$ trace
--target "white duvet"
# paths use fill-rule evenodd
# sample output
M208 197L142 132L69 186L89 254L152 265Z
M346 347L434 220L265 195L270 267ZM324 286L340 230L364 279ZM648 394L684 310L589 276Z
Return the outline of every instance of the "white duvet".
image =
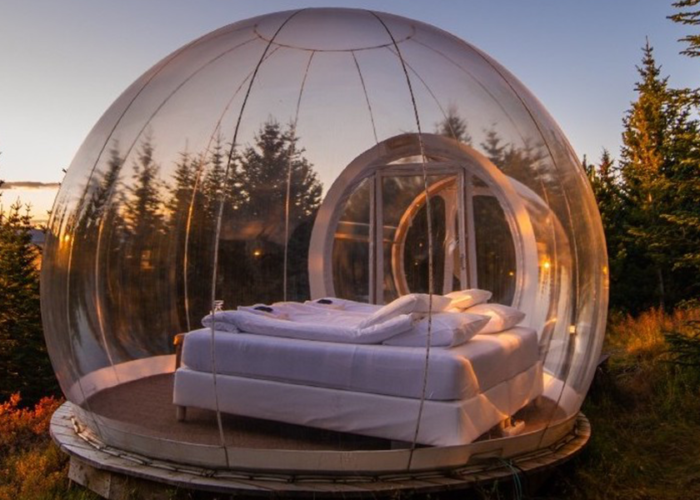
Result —
M377 344L404 332L410 331L413 327L413 319L408 315L400 315L381 323L365 327L361 327L360 323L364 320L365 315L354 315L340 312L332 314L324 312L313 314L299 314L292 318L284 319L243 311L236 311L232 316L233 322L238 329L243 332L279 337L340 343L363 344Z
M385 306L366 305L339 299L324 299L327 303L309 302L303 304L294 302L281 302L270 305L260 304L252 306L239 307L237 311L220 311L205 317L202 322L205 327L219 331L252 333L276 337L354 344L376 344L383 343L396 346L425 347L429 340L432 347L452 347L465 343L480 331L488 321L488 317L474 314L457 312L434 312L429 319L426 315L429 302L426 294L408 294ZM437 295L432 302L442 308L449 306L449 300Z

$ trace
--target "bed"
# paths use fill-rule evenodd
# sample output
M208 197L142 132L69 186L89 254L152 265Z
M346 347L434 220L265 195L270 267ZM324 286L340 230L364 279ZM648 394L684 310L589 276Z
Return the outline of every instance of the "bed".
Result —
M262 335L258 333L233 333L206 328L189 332L184 339L181 366L175 371L173 403L180 408L195 407L252 417L407 442L413 441L423 388L425 348L370 344L342 343ZM465 343L456 347L431 349L424 405L417 443L425 445L446 446L467 444L511 416L542 393L543 383L536 331L529 328L515 327L500 333L475 336ZM215 391L212 357L216 370L216 395Z

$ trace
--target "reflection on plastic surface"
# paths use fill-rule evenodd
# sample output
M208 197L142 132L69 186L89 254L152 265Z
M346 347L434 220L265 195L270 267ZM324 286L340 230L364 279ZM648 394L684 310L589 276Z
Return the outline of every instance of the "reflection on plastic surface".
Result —
M87 405L93 393L167 368L175 334L199 328L215 297L232 310L241 305L308 300L328 295L381 305L408 293L428 291L427 247L430 240L434 249L433 277L437 294L477 287L493 291L493 301L521 309L538 336L540 359L546 376L545 393L571 416L578 410L591 380L602 342L607 303L606 257L602 230L592 194L565 136L538 102L510 73L472 46L423 23L381 13L347 9L306 9L262 16L217 30L175 52L136 81L107 111L84 142L62 184L53 209L42 270L42 307L49 350L61 385L70 400ZM423 133L420 137L397 48L405 64ZM426 203L430 205L432 234L427 232ZM427 193L422 178L424 167L429 177ZM425 165L418 144L425 148Z

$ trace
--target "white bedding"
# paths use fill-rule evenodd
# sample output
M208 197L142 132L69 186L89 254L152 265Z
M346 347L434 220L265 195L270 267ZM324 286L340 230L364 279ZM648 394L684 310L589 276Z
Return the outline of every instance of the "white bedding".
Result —
M360 392L417 399L421 397L426 349L377 345L359 345L291 339L254 334L215 332L215 357L217 374L252 378ZM517 327L503 333L491 335L477 335L465 344L449 349L432 349L430 357L426 399L434 401L462 400L476 396L533 367L538 361L537 333L530 328ZM187 333L184 344L182 363L189 370L206 373L211 372L211 330L203 329Z
M347 301L329 304L330 299L324 299L325 303L313 302L304 303L282 302L240 307L236 310L221 311L205 316L201 322L206 328L233 333L241 332L297 339L356 344L383 344L408 347L425 347L430 337L430 346L443 347L453 347L467 342L489 322L490 317L462 312L434 312L430 318L426 316L430 303L429 296L422 294L410 294L397 299L387 306L375 306ZM443 307L450 302L447 297L436 296L435 303ZM375 308L374 314L369 312L368 307Z
M295 319L294 321L250 313L246 311L237 311L235 317L235 325L242 332L285 338L353 344L376 344L402 333L409 331L413 328L413 319L407 315L400 315L378 324L362 326L360 322L365 318L361 315L349 315L345 313L339 313L330 318L325 318L326 314L308 314L304 317Z

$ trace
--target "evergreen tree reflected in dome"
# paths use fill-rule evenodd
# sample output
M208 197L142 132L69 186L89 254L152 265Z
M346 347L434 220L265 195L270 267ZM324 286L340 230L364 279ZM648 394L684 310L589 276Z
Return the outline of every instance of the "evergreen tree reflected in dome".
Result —
M314 463L328 472L368 470L378 466L368 451L386 453L382 471L457 467L456 454L428 454L457 445L465 461L476 449L488 450L511 419L524 422L512 439L519 452L546 447L570 432L592 379L603 338L607 304L606 254L600 218L581 166L562 132L537 100L508 71L478 49L432 26L388 14L352 9L305 9L266 15L229 25L190 43L164 59L133 83L101 117L77 154L58 193L48 231L42 274L42 313L52 362L75 419L104 443L123 449L199 466L304 471L312 467L292 451L327 453ZM520 319L502 330L427 350L425 345L393 346L387 337L368 345L329 341L323 325L316 325L323 339L298 339L216 323L202 329L202 320L223 302L224 314L261 303L251 321L293 321L296 314L327 314L329 327L362 330L349 307L375 311L411 295L432 293L434 300L469 289L485 289L497 311L515 311ZM445 414L458 415L459 438L445 435ZM245 450L288 450L268 462ZM494 358L469 358L470 345L482 345ZM407 415L403 422L371 421L375 415ZM440 363L460 356L458 377ZM184 351L176 359L174 341L185 332ZM175 406L189 407L184 423L175 419ZM406 328L416 327L425 311L415 311ZM182 401L187 392L202 405ZM392 450L392 440L412 444Z

